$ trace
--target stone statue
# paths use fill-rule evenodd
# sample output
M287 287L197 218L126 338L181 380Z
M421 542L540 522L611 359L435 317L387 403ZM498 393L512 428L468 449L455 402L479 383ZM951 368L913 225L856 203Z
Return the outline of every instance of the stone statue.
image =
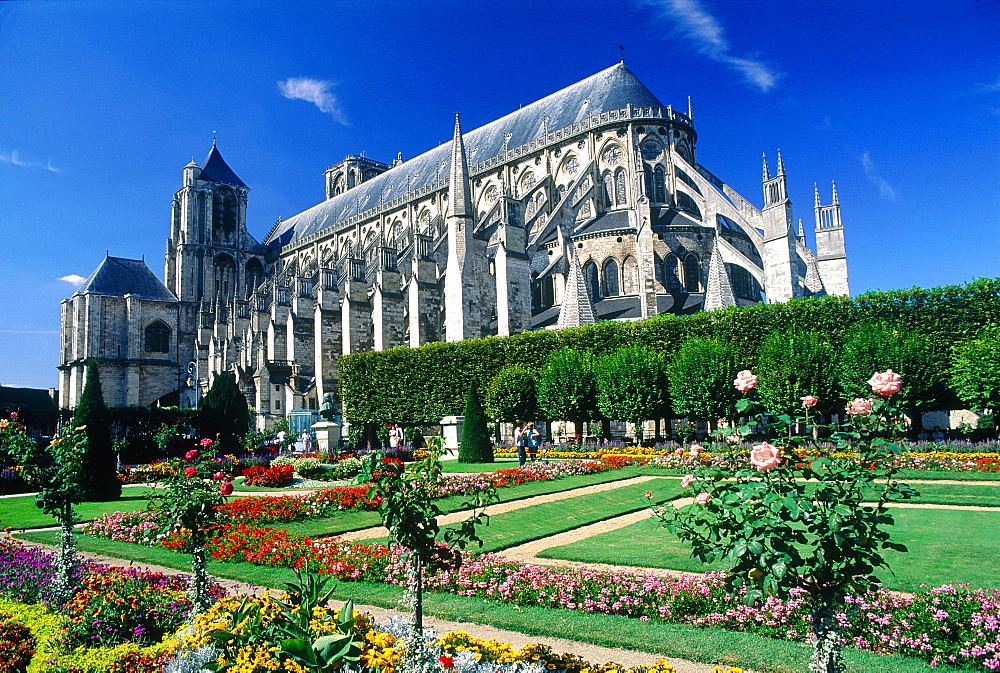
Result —
M320 409L320 416L326 421L341 424L343 423L342 413L334 400L334 395L331 393L326 393L323 398L323 402Z

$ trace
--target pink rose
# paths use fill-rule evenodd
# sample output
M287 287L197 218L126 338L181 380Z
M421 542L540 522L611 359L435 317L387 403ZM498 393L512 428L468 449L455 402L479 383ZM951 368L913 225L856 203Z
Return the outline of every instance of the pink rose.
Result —
M778 465L781 461L781 452L780 448L775 447L766 442L754 446L750 454L750 463L760 471L766 471L771 469Z
M860 398L856 398L847 405L847 413L851 415L866 415L872 413L872 404L871 400Z
M868 382L871 387L872 391L884 396L890 396L898 392L902 386L902 378L890 368L883 372L874 374Z
M193 460L197 458L199 454L198 450L193 449L186 452L184 456L185 460Z
M208 447L213 446L214 442L212 439L206 438L202 438L204 439L200 440L199 445L203 447Z
M221 472L215 472L212 476L212 478L218 480L223 479L225 475Z
M807 395L800 398L802 403L805 408L812 408L818 403L819 399L812 395Z
M188 466L190 467L185 468L183 473L185 477L195 477L198 473L198 469L192 466Z
M694 475L688 474L683 477L680 483L683 488L688 488L695 480Z
M756 387L758 382L758 377L749 370L743 370L738 373L736 378L733 382L735 388L741 392L746 392Z
M647 490L645 493L645 498L649 499L653 496L652 492Z
M705 505L709 503L712 499L711 493L702 492L695 498L695 502L700 505Z
M674 451L674 455L679 456L683 455L684 452L682 448L678 448Z
M232 482L224 482L220 488L221 494L228 496L232 494L234 490L234 486L233 486Z
M689 455L693 457L699 456L697 455L704 450L702 446L697 443L695 443L690 446Z

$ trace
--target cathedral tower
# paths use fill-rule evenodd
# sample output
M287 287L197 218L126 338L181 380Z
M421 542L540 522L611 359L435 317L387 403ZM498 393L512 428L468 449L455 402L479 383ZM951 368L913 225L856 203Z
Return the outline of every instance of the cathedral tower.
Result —
M448 252L444 286L445 324L446 341L457 341L481 336L475 293L475 273L476 259L469 259L474 252L473 234L475 211L472 204L469 171L458 113L456 113L450 170L448 210L446 221Z
M815 195L815 202L814 206L816 223L815 233L816 241L817 267L824 286L829 294L847 296L849 292L844 231L841 219L839 200L835 182L832 182L832 203L825 206L821 204L818 186L814 185Z
M786 176L782 157L779 149L777 156L777 175L770 176L765 154L763 161L762 183L764 195L764 206L761 212L764 230L763 257L767 298L769 302L783 302L798 296L796 269L792 268L796 256L795 249L796 239L793 228L792 204L788 196Z

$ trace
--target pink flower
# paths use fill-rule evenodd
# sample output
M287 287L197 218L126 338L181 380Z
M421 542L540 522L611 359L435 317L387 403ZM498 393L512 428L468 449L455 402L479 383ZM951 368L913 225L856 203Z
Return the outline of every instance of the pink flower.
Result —
M746 392L756 387L758 382L758 377L749 370L743 370L738 373L736 378L733 382L735 388L741 392Z
M674 455L680 456L683 455L684 452L682 448L678 448L674 450Z
M851 415L866 415L872 413L872 404L871 400L860 398L856 398L847 405L847 413Z
M890 368L883 372L874 374L868 382L871 387L872 391L884 396L890 396L898 392L902 386L902 378Z
M818 403L819 399L812 395L807 395L800 398L805 408L812 408Z
M225 475L221 472L215 472L212 476L213 479L220 480L218 479L223 479Z
M193 460L197 458L199 454L198 450L193 449L186 452L184 456L185 460Z
M695 480L694 475L688 474L683 477L680 483L683 488L688 488Z
M190 467L185 468L183 473L185 477L195 477L198 473L198 469L192 466L188 466Z
M781 452L780 448L775 447L766 442L754 446L750 454L750 463L760 471L766 471L771 469L778 465L781 461Z
M214 442L212 439L206 438L202 438L204 439L200 440L199 445L203 447L208 447L213 446Z
M228 496L232 494L234 490L234 486L233 486L232 482L226 482L221 485L220 491L222 495Z
M647 490L645 493L645 498L649 499L653 496L652 492Z
M695 498L695 502L700 505L705 505L709 503L712 499L711 493L702 492Z
M692 458L698 456L700 452L704 450L701 445L697 443L693 443L690 447L689 454Z

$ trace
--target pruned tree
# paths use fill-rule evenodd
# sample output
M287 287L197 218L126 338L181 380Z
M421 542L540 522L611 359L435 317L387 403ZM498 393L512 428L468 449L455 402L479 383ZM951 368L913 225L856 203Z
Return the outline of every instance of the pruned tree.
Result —
M597 402L597 386L590 355L570 348L563 348L550 354L537 382L537 396L540 410L547 418L574 421L579 429L582 423L599 417Z
M693 338L683 342L667 370L670 397L675 416L715 423L718 418L735 417L737 394L733 386L733 377L739 368L735 350L727 341L711 338Z
M980 336L957 344L953 350L953 359L950 371L950 384L960 400L976 409L987 409L995 415L1000 405L1000 330L984 331Z
M476 386L472 386L468 393L459 451L458 462L467 463L494 463L494 456L492 442L489 433L487 418Z
M832 346L824 336L816 332L801 330L791 330L769 334L762 343L754 371L759 377L759 394L765 409L772 414L794 414L803 408L802 398L811 395L819 399L817 410L828 412L841 408L840 402L842 398L837 381L836 355Z
M117 474L117 456L114 450L111 436L109 414L104 398L97 361L92 360L87 363L87 374L84 388L77 405L72 423L74 427L84 427L87 440L80 480L84 501L107 501L120 499L122 491L122 484Z
M238 387L234 372L228 371L217 375L203 401L201 421L201 434L205 437L213 439L218 438L220 450L233 451L239 447L239 440L249 431L249 414L247 400Z
M649 347L638 345L623 347L596 360L595 371L598 390L598 406L602 414L609 419L634 422L636 429L637 441L641 439L643 421L668 416L669 400L667 385L667 366L662 356Z
M484 391L484 407L487 413L492 419L502 422L515 422L519 420L535 419L539 414L536 386L537 373L526 367L514 365L502 368L489 382Z

